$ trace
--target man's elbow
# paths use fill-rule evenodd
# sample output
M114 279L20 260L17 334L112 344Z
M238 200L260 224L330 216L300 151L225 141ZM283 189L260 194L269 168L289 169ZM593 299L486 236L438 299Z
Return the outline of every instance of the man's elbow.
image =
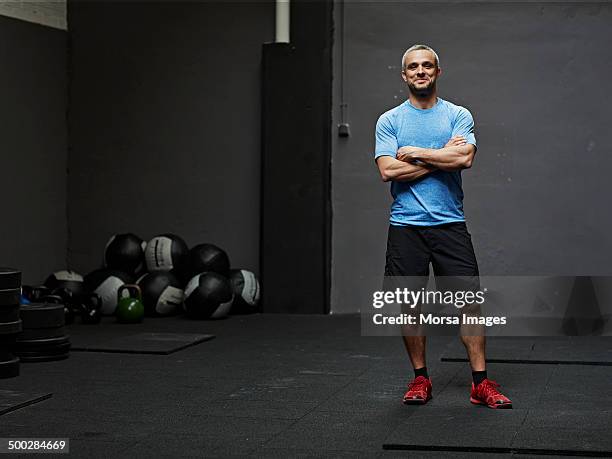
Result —
M473 163L476 149L473 145L470 145L470 149L468 153L463 159L462 166L465 170L471 168Z

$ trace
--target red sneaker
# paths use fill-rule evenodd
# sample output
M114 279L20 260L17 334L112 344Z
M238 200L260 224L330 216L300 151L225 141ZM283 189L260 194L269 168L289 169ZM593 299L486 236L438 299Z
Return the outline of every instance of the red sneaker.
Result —
M499 392L497 389L501 385L489 379L485 379L475 387L473 382L470 399L471 403L475 404L484 405L494 409L512 409L512 401Z
M408 384L408 390L405 394L403 400L403 404L414 404L423 405L432 398L432 385L431 380L420 375Z

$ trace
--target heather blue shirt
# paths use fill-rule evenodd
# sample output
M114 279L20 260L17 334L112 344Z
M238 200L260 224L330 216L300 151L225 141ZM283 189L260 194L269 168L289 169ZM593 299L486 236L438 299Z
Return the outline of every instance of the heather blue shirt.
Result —
M436 149L442 148L451 137L458 135L464 136L467 142L476 146L473 117L468 110L438 97L436 105L429 109L417 109L408 101L386 112L379 117L376 127L376 139L375 158L386 155L396 157L398 148L408 145ZM445 171L437 170L413 181L391 183L391 193L394 199L391 209L390 224L401 226L407 225L430 226L453 222L465 221L463 210L463 197L461 171Z

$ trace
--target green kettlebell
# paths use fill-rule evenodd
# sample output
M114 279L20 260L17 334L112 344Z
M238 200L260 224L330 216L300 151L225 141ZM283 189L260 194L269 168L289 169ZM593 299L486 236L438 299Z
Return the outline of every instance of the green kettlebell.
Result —
M123 323L138 323L142 321L144 316L144 306L142 302L142 297L140 287L134 284L125 284L118 289L118 300L117 307L115 312L118 322Z

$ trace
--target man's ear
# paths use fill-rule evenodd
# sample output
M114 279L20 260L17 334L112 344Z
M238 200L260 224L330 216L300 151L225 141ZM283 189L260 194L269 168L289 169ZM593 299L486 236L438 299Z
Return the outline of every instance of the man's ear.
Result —
M407 78L405 74L405 71L403 70L401 71L402 79L406 82L407 82Z

